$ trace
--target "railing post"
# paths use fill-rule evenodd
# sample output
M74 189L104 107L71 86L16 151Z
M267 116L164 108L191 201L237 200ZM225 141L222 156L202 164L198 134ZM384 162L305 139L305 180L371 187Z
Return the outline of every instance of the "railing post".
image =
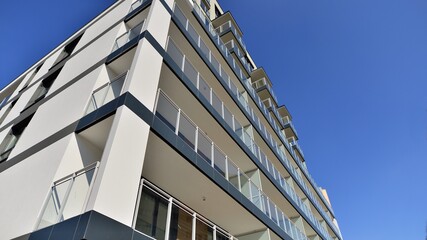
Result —
M196 149L194 149L197 154L198 144L198 134L199 130L198 126L196 126L195 137L195 142L194 146L195 144L194 148Z
M197 217L196 213L193 213L192 218L192 240L196 240L196 229Z
M225 177L227 180L228 182L229 180L229 176L228 161L228 156L225 156Z
M213 142L211 142L211 165L214 169L214 160L215 154L214 156L214 151L215 147L214 149L215 146Z
M180 118L181 113L181 109L178 109L178 112L176 122L176 126L175 133L177 136L179 132Z
M171 196L168 201L167 215L166 219L165 234L165 239L169 239L170 229L171 219L173 203L173 199Z
M240 168L237 168L237 174L238 182L238 186L239 192L242 192L241 187L240 171Z

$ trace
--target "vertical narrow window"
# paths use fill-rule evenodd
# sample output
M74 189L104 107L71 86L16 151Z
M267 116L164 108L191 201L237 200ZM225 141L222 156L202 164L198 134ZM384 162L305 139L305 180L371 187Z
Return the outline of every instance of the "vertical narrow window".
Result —
M63 68L61 68L56 71L44 79L38 87L33 95L30 99L25 108L25 109L31 106L39 101L45 97L50 88L62 69Z
M2 124L4 120L7 116L13 107L16 103L18 99L15 99L9 106L1 117L0 120L0 124Z
M43 63L41 64L34 70L29 78L25 84L21 89L20 92L26 88L28 87L28 86L34 78L35 76L43 65Z
M83 35L81 35L77 37L65 46L63 50L60 54L51 68L51 69L61 62L69 56L70 56L76 46L80 40L82 36Z
M215 5L215 16L216 18L222 15L221 11L219 10L218 6Z
M12 151L16 145L24 130L26 128L30 121L33 116L33 114L25 119L13 126L8 134L0 145L0 163L6 161Z

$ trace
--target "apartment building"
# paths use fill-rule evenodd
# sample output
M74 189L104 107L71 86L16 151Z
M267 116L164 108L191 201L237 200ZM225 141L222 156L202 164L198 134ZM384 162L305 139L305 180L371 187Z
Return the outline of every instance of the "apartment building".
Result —
M294 240L343 239L325 191L317 186L307 169L303 152L298 144L298 136L287 108L279 103L273 91L272 82L263 68L258 68L245 46L241 30L230 12L225 12L215 0L122 0L115 3L0 91L0 145L0 239L39 240L88 240L187 239Z

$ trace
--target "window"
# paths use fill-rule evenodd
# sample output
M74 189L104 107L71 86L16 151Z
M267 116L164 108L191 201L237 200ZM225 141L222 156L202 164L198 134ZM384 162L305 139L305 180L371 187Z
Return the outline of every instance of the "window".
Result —
M81 35L77 37L65 46L63 50L56 60L51 69L61 62L69 56L70 56L72 52L78 43L82 36L83 35Z
M48 91L59 74L62 68L61 68L56 71L44 79L38 87L33 95L29 101L24 109L24 110L36 103L45 97Z
M12 151L16 145L25 128L26 128L30 121L33 116L33 114L25 119L13 126L8 134L0 145L0 150L1 148L0 155L0 163L6 161Z
M9 99L11 95L6 96L1 102L0 105L0 109L4 107Z
M215 5L215 16L216 18L222 15L221 11L219 10L218 6Z
M13 107L16 103L18 99L15 99L9 106L6 110L4 114L1 116L0 120L0 124L3 123L4 120L7 116Z
M144 233L157 239L164 239L165 235L166 224L168 204L168 201L148 188L143 188L137 217L135 229Z
M27 87L31 82L40 69L42 67L43 63L39 65L33 72L25 84L20 91L20 92L26 88L27 88Z

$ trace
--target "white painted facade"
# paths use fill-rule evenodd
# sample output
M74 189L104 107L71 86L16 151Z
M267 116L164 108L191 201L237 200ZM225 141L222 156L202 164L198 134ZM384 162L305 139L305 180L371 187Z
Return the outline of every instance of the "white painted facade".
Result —
M222 234L229 239L342 239L331 207L309 175L301 151L288 143L292 140L295 145L297 137L293 125L284 123L281 118L292 119L287 109L273 100L270 79L255 90L252 84L258 80L260 73L239 36L241 31L230 13L225 13L215 0L146 0L142 1L120 0L110 7L0 91L0 99L6 99L0 110L0 204L0 239L12 239L31 234L90 211L95 211L128 227L151 237L150 231L139 228L143 199L145 186L166 199L164 237L180 239L204 239L199 237L207 232L210 238L222 239ZM169 127L161 111L160 101L169 104L172 121ZM174 210L183 208L193 219L186 224ZM184 238L181 231L173 228L176 220L182 230L187 225L191 234ZM221 50L221 46L231 40L235 42L236 49ZM31 105L27 104L40 90L48 90ZM173 51L176 47L182 56L183 62L178 64ZM210 18L207 25L202 25L204 7ZM119 98L126 102L112 107L110 101ZM160 228L160 223L151 225L151 234L157 233L154 227ZM195 86L189 86L193 76L197 76ZM226 167L220 164L219 156L224 156ZM274 104L271 109L259 104ZM190 38L197 35L198 39L192 42ZM179 141L189 144L183 148ZM58 63L60 56L68 56ZM227 86L218 78L225 78ZM205 156L206 163L200 163Z

